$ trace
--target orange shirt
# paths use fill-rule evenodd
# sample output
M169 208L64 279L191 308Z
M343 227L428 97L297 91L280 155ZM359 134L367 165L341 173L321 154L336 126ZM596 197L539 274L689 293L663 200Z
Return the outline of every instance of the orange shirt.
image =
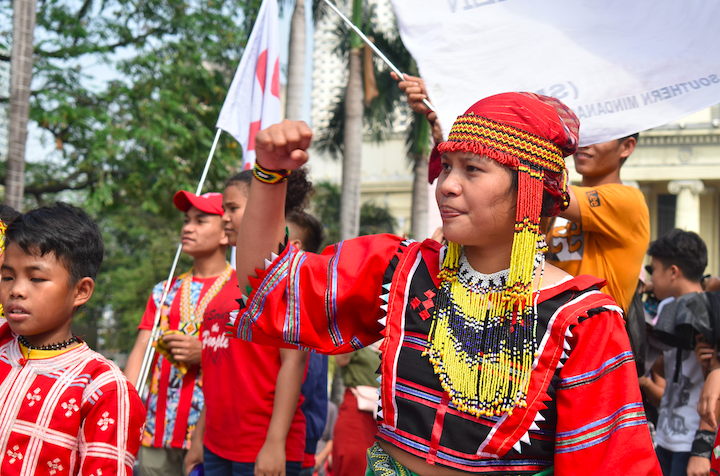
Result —
M604 292L612 296L623 309L627 309L637 286L643 259L649 245L650 233L648 208L642 193L635 188L619 184L608 184L595 187L572 187L580 207L582 223L576 223L557 216L550 221L547 242L549 246L548 262L575 276L587 274L607 280Z

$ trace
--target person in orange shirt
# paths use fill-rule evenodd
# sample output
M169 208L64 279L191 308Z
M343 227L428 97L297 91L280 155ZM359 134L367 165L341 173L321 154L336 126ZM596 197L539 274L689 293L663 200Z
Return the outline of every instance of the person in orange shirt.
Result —
M572 275L590 274L606 280L607 284L603 291L613 297L624 310L628 310L638 283L638 277L650 239L649 218L648 208L642 193L634 187L623 185L620 176L621 167L636 147L638 133L624 138L579 148L574 157L576 170L582 175L581 186L569 186L570 206L550 221L546 240L549 246L548 261Z
M620 176L620 169L635 148L638 137L637 133L624 138L579 148L574 156L575 168L582 177L581 186L569 186L570 206L551 220L547 229L546 240L549 246L547 261L574 276L588 274L607 280L603 291L613 297L622 308L627 311L637 287L643 260L650 241L649 211L642 193L635 188L623 185ZM393 72L392 77L399 82L399 88L406 93L408 104L416 112L425 114L431 124L433 140L437 144L443 141L442 131L435 112L428 109L423 100L428 98L423 79L405 74L404 82Z

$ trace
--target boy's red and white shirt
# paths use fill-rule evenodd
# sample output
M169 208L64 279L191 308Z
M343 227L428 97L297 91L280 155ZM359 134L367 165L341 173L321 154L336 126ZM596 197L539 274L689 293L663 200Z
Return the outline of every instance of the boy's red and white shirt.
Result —
M114 475L132 475L133 464L139 447L145 421L145 411L138 394L116 365L91 349L84 343L57 356L39 359L24 359L17 339L4 321L0 325L0 473L4 476L46 474L52 476L79 475L103 476Z

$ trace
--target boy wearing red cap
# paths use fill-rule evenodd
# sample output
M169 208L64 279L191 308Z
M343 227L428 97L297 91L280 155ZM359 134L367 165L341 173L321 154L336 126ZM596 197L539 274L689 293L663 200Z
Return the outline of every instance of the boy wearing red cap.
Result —
M182 251L193 258L193 266L189 272L180 275L174 280L160 313L162 337L152 345L159 351L153 364L147 404L147 424L143 437L140 455L140 468L144 476L182 474L184 456L190 444L193 431L204 404L202 386L200 329L204 316L228 314L237 308L236 300L240 297L234 272L226 260L228 241L222 220L222 194L212 193L197 196L185 191L179 191L173 198L175 206L186 214L182 232ZM165 285L165 280L155 286L140 324L135 346L129 357L125 372L131 382L137 381L144 352L148 342Z

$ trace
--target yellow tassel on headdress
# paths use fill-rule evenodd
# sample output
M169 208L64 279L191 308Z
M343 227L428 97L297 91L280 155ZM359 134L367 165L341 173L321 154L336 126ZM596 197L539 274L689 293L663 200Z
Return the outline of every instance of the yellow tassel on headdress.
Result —
M521 165L518 169L518 186L526 193L518 194L517 214L507 282L484 290L470 289L457 278L463 247L454 243L449 244L440 276L442 280L426 352L443 387L459 410L473 415L497 416L506 413L511 414L514 408L525 407L532 365L537 351L535 315L532 300L535 257L544 242L540 228L539 217L542 206L542 188L543 172Z
M6 245L6 236L7 226L3 220L0 220L0 255L4 254Z
M439 277L441 282L426 351L442 386L458 409L469 414L490 416L511 413L514 408L525 406L532 367L537 350L535 310L533 304L533 281L537 254L547 248L540 228L545 174L566 174L563 149L549 138L469 111L458 118L451 128L448 140L437 146L440 153L463 151L485 156L518 171L516 221L506 282L487 284L486 280L479 284L469 278L472 273L459 275L462 252L460 244L450 243ZM562 181L563 207L567 207L567 174ZM488 110L493 113L495 105L490 105Z

